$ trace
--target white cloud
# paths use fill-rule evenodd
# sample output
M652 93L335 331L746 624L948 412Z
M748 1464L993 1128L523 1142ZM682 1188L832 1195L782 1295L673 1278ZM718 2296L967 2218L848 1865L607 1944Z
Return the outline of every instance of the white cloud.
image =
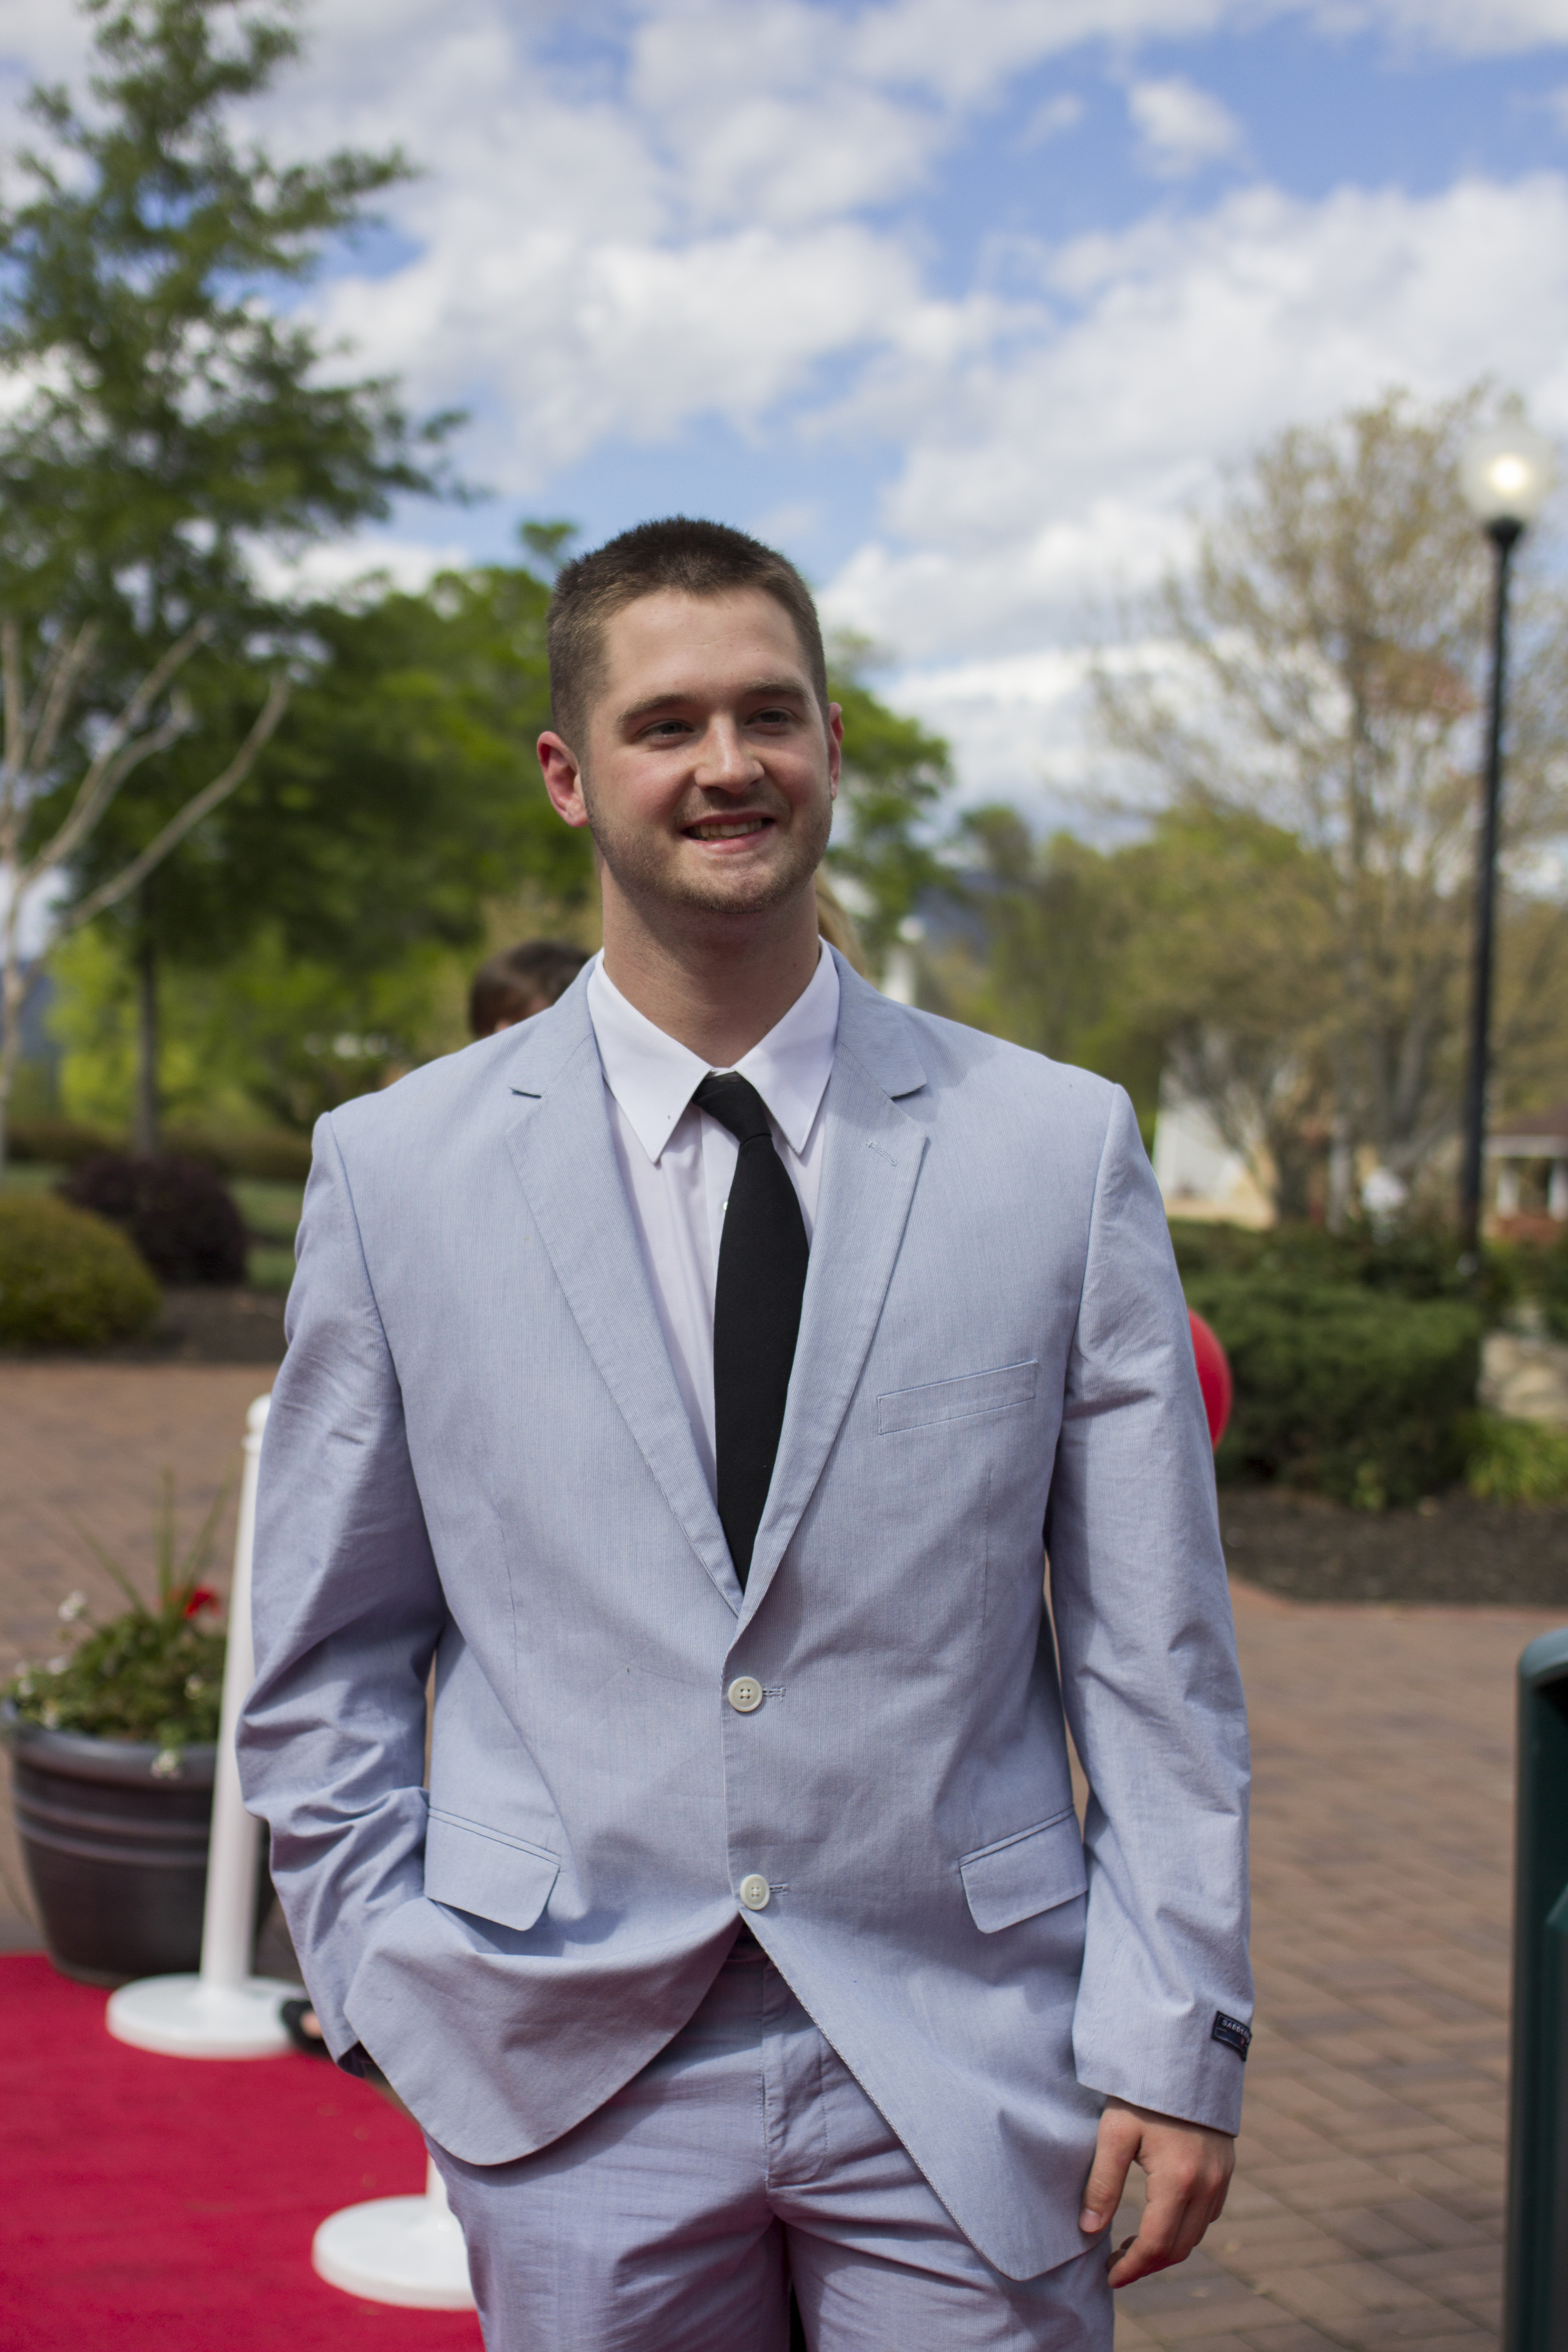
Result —
M1451 392L1485 371L1522 387L1547 429L1568 430L1568 182L1543 173L1510 186L1472 180L1429 199L1345 189L1318 206L1258 189L1231 196L1205 217L1148 220L1120 235L1087 236L1041 258L1047 285L1077 309L1068 325L932 370L909 360L858 392L858 422L889 415L908 444L906 463L885 504L889 534L918 550L908 573L927 580L943 562L988 562L1001 546L1026 551L1040 580L1107 573L1088 551L1106 546L1118 565L1134 562L1157 517L1191 499L1215 467L1293 419L1330 415L1396 382L1430 395ZM865 610L859 619L881 640L900 642L886 620ZM879 577L883 595L901 567L889 559ZM847 576L866 579L869 553Z
M1568 39L1568 0L1364 0L1362 5L1337 9L1330 0L1312 10L1331 30L1337 20L1368 24L1407 38L1412 44L1463 56L1507 55Z
M905 211L1019 78L1076 53L1127 81L1129 109L1150 161L1170 173L1237 151L1240 130L1215 97L1163 68L1173 44L1279 17L1472 56L1568 40L1568 0L639 0L635 10L522 0L321 0L304 16L308 59L255 114L268 141L287 154L400 142L426 173L385 203L410 257L373 275L350 261L310 298L323 328L359 345L355 367L402 374L416 406L466 403L477 413L460 463L504 491L538 499L561 470L631 444L655 446L716 418L760 449L897 452L877 527L832 583L828 613L900 649L900 692L958 714L975 774L1015 788L1071 768L1075 699L1058 666L1090 604L1149 581L1184 547L1184 514L1231 459L1292 418L1327 415L1395 381L1442 393L1486 370L1525 389L1542 423L1568 430L1568 182L1551 174L1503 187L1477 180L1426 199L1347 189L1315 206L1255 187L1197 216L1164 216L1057 247L1012 237L1005 299L977 281L935 293L931 254ZM68 72L81 49L81 18L59 0L0 0L0 123L22 61ZM784 533L823 502L797 466L773 502ZM1066 131L1083 101L1063 91L1038 105L1033 136ZM389 542L365 541L342 560L358 570ZM392 551L410 583L432 554ZM1162 73L1139 73L1139 49L1161 43Z
M1128 93L1129 112L1141 137L1145 165L1162 176L1181 176L1234 152L1242 142L1242 127L1218 100L1178 76L1134 82Z
M1209 32L1231 17L1259 13L1244 0L889 0L857 17L847 47L852 69L896 86L910 84L965 106L984 102L1009 75L1090 44L1124 45L1149 38L1170 39Z
M734 5L734 0L691 0L692 4L651 13L634 40L626 84L630 110L677 181L679 205L697 225L744 221L780 224L820 219L903 195L923 179L943 126L930 104L845 68L846 26L827 9L790 5Z
M47 81L72 72L88 47L89 33L85 18L74 8L61 6L58 0L0 0L0 73L24 79L40 79Z
M762 227L679 246L631 240L575 241L559 230L538 229L478 251L454 268L449 246L432 252L388 282L339 281L323 309L327 327L347 334L365 365L402 373L421 399L461 397L476 385L494 409L478 438L480 468L502 488L524 493L611 438L655 444L705 414L752 431L777 403L805 388L817 362L918 332L921 320L940 320L942 308L924 301L912 258L891 240L848 222L789 237Z
M419 403L468 402L480 417L465 458L471 471L513 495L535 495L552 474L616 439L652 445L711 415L746 436L768 431L786 404L798 422L816 415L822 369L838 386L829 429L859 419L913 440L909 479L921 476L945 417L994 395L977 352L1008 333L1049 348L1049 322L976 297L931 299L919 244L888 211L930 180L947 145L1011 76L1082 46L1205 33L1260 14L1253 0L886 0L853 14L800 0L651 0L603 72L547 62L538 45L559 12L492 0L323 0L311 22L311 63L266 110L270 134L301 152L395 137L433 168L388 207L419 252L406 267L375 279L340 275L319 301L323 323L360 345L364 364L403 374ZM1177 76L1133 79L1128 100L1151 161L1171 173L1234 149L1239 129L1215 98ZM1167 263L1123 256L1094 303L1106 316L1149 305ZM1516 38L1529 11L1468 0L1449 33L1473 47ZM1398 32L1421 13L1401 0L1366 0L1356 16ZM1149 424L1142 387L1111 384L1113 416L1133 403ZM1229 301L1268 310L1279 292L1232 285ZM1047 102L1038 128L1063 126L1071 94ZM1017 370L1005 367L994 394L1006 405ZM1227 295L1216 279L1209 287L1220 331ZM1338 0L1294 11L1346 17ZM1192 277L1173 255L1168 265L1194 299Z
M1291 422L1325 418L1400 383L1430 398L1452 393L1485 372L1522 389L1544 428L1568 437L1568 181L1546 173L1509 187L1473 180L1429 199L1346 190L1319 206L1258 190L1232 197L1201 219L1147 221L1119 236L1085 238L1041 258L1046 282L1078 306L1070 323L934 371L907 363L859 394L896 416L907 456L885 501L881 533L844 565L823 601L834 622L900 648L914 667L893 690L934 720L933 694L967 696L951 703L967 775L1029 795L1073 769L1071 704L1056 709L1051 758L1045 758L1039 714L1000 686L984 726L974 716L973 684L998 662L1045 660L1109 618L1118 596L1145 587L1184 551L1188 512L1212 492L1219 469Z
M1069 131L1082 120L1086 110L1083 100L1073 92L1062 92L1043 102L1036 110L1023 134L1023 145L1033 146Z
M439 546L404 540L389 534L365 532L347 541L308 548L296 557L288 559L264 545L251 549L251 564L262 594L353 604L362 597L377 595L385 585L410 593L419 593L440 570L459 568L468 561L468 550L454 541Z
M1066 824L1081 817L1083 796L1092 782L1092 762L1087 746L1086 699L1087 657L1078 649L1053 647L1004 658L907 671L878 683L887 698L949 740L960 781L959 799L968 804L1002 798L1026 805L1037 819Z

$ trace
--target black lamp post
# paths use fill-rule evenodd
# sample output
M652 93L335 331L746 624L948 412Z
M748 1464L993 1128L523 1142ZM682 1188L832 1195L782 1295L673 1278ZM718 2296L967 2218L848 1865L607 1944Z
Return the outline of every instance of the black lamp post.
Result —
M1459 1204L1462 1264L1472 1274L1479 1266L1480 1239L1494 948L1495 898L1506 694L1507 633L1511 562L1516 545L1542 506L1553 481L1552 445L1519 421L1476 437L1464 453L1460 471L1462 493L1484 527L1495 551L1493 592L1491 688L1478 867L1469 1043L1466 1086Z

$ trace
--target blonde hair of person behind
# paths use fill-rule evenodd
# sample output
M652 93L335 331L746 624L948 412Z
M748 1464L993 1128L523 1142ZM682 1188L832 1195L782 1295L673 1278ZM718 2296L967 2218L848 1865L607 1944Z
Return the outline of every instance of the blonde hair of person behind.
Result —
M814 877L819 931L823 939L838 950L861 976L869 980L871 976L865 950L852 919L835 892L823 867L819 866Z

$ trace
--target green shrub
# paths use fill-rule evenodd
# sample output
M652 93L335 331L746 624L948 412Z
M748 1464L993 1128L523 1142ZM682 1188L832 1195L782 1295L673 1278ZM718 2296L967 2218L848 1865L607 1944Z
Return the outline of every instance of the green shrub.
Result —
M57 1186L58 1196L110 1221L124 1232L158 1278L172 1285L237 1285L245 1279L247 1235L243 1219L222 1178L202 1163L173 1156L144 1159L126 1154L104 1154L85 1161Z
M1264 1231L1207 1222L1172 1220L1171 1234L1183 1279L1240 1275L1302 1286L1353 1286L1416 1301L1451 1300L1477 1305L1489 1326L1500 1320L1519 1292L1518 1252L1510 1244L1487 1244L1479 1285L1460 1271L1458 1239L1450 1227L1425 1221L1380 1234L1366 1222L1354 1222L1339 1234L1310 1223L1286 1223Z
M1536 1422L1505 1420L1487 1412L1466 1416L1463 1432L1467 1457L1465 1476L1470 1492L1479 1498L1537 1507L1568 1501L1568 1431Z
M195 1129L173 1130L163 1139L166 1151L202 1162L222 1176L303 1184L309 1176L311 1160L311 1139L285 1129L213 1133Z
M1558 1340L1568 1341L1568 1237L1541 1253L1536 1289L1547 1331Z
M158 1285L130 1241L104 1219L48 1196L0 1194L0 1346L47 1348L92 1347L141 1332L153 1319L162 1299Z
M6 1148L9 1157L19 1163L38 1163L57 1167L73 1167L89 1157L122 1148L121 1139L105 1129L59 1117L12 1121L7 1131Z
M312 1156L311 1138L285 1129L261 1130L231 1139L227 1146L229 1157L228 1172L236 1177L302 1185L310 1176Z
M1479 1367L1480 1318L1474 1307L1458 1301L1405 1299L1355 1285L1290 1281L1279 1275L1224 1273L1187 1278L1188 1303L1211 1323L1230 1358L1236 1390L1232 1418L1217 1460L1220 1475L1253 1475L1316 1488L1342 1501L1370 1508L1410 1502L1459 1475L1465 1464L1459 1418L1473 1405Z

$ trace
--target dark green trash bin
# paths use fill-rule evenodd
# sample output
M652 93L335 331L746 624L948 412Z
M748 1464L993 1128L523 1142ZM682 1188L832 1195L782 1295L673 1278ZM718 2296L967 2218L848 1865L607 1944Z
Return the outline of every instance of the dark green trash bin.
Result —
M1568 2344L1568 1632L1567 1627L1542 1636L1526 1647L1520 1661L1517 1835L1508 2244L1504 2352L1562 2352Z

